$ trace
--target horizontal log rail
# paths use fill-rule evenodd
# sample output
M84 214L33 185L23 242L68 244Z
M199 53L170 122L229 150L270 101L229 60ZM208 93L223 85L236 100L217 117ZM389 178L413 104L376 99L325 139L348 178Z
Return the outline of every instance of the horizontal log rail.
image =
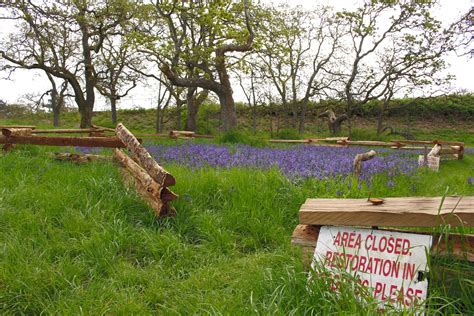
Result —
M7 128L7 129L12 128L23 128L32 129L36 129L36 126L26 125L0 125L0 129Z
M123 142L133 155L133 156L155 181L160 185L165 187L174 185L176 183L175 178L157 163L148 152L140 143L137 139L123 124L119 123L117 126L116 131L117 137Z
M91 128L88 128L84 129L38 129L33 131L33 134L55 134L53 133L62 134L69 134L92 133L96 133L108 131L109 130L103 129Z
M16 136L29 136L31 135L33 130L30 128L3 128L1 129L2 135L3 135L7 137Z
M92 147L119 148L124 148L125 146L119 138L115 137L75 137L53 136L55 137L47 136L36 136L12 136L10 137L0 136L0 144L28 144L35 145L58 146Z

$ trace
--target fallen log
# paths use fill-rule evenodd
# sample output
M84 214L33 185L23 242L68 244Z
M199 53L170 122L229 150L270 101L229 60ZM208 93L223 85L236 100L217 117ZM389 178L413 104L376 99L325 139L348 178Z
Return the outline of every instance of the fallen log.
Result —
M155 211L160 216L165 216L170 215L171 210L168 206L167 202L177 197L174 193L158 184L144 169L119 149L115 149L114 153L117 160L129 173L134 179L136 190L142 197ZM163 195L166 199L162 199L162 191L166 189Z
M3 128L1 129L2 135L3 135L7 137L16 136L29 136L31 135L33 130L30 128Z
M366 161L370 160L375 157L376 153L374 150L369 150L371 151L361 154L357 154L353 162L354 175L358 176L356 177L360 176L361 170L361 165L362 161Z
M34 135L30 136L12 136L10 137L0 136L0 144L27 144L36 145L59 146L95 147L120 148L124 148L125 146L123 142L119 138L115 137L71 137L57 136L53 137L45 136L37 136Z
M49 155L53 158L57 160L64 161L71 161L71 162L79 164L94 161L110 161L113 159L112 158L108 156L89 154L67 153L50 153Z
M141 165L160 186L165 187L174 185L176 182L174 177L170 174L155 161L144 147L140 143L130 131L121 123L117 124L116 132L117 136L126 146L130 150L133 155L133 157L139 161Z

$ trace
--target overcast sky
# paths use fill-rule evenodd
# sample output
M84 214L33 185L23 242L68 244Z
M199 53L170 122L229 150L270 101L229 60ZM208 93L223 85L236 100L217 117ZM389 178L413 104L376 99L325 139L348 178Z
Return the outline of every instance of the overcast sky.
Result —
M22 70L15 73L11 80L0 79L0 99L11 103L15 102L26 93L36 93L40 94L49 89L49 83L44 75L39 72ZM449 73L455 75L456 79L453 84L453 88L474 91L474 81L471 76L474 72L474 60L467 57L459 57L452 55L446 59L449 64ZM433 12L444 24L449 24L462 14L466 12L474 6L474 0L439 0L440 6ZM121 100L121 104L119 106L128 108L136 106L143 107L154 107L156 97L155 88L151 86L137 88L127 97ZM262 0L262 2L275 4L288 2L292 5L301 5L305 7L310 8L316 4L320 4L331 5L337 9L352 9L364 1L344 0L315 0L311 1L297 0L288 1L276 0ZM11 21L4 21L0 20L0 36L12 31L13 30ZM234 93L236 101L244 101L243 95L237 83L234 86ZM95 110L107 109L108 107L104 99L99 96ZM1 78L5 75L0 73Z

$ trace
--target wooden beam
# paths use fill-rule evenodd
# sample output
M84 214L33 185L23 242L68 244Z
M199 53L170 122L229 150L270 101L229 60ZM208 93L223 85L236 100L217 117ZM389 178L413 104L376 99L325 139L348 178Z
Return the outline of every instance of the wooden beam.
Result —
M130 131L121 123L118 123L116 131L117 137L122 141L131 152L136 159L140 162L140 164L158 184L164 187L171 186L176 183L175 178L157 163L148 152L140 143Z
M439 255L453 255L459 258L469 260L470 262L474 262L474 235L466 234L468 235L452 234L446 235L435 234L428 232L422 232L406 230L380 229L378 230L384 230L400 232L406 232L433 236L432 254ZM306 252L312 256L314 252L319 234L320 226L310 225L297 225L293 232L291 242L296 245L306 248Z
M401 143L393 142L371 141L357 141L345 140L341 140L336 142L339 144L355 145L360 146L371 146L390 147L394 147L392 146L399 147Z
M30 136L32 133L32 129L30 128L3 128L1 129L2 135L3 135L7 137L16 136Z
M470 227L474 226L474 197L446 197L439 213L438 212L441 202L441 197L430 198L428 197L413 197L409 198L387 198L382 205L373 205L365 199L309 199L304 203L299 212L300 224L319 225L375 226L398 227L431 227L446 224L453 226L463 226Z
M105 131L114 132L115 134L115 129L106 127L104 127L96 125L92 125L93 128L97 130L101 130Z
M275 139L270 139L269 142L272 143L309 143L312 141L308 139L298 140L293 140Z
M37 126L23 125L0 125L0 129L7 128L7 129L10 128L20 128L35 129L36 127Z
M52 134L56 133L61 134L69 134L67 133L76 134L84 133L103 132L107 130L102 129L90 128L86 128L88 129L41 129L35 130L34 129L33 134Z
M455 141L451 141L435 140L431 141L417 140L394 140L391 142L397 142L405 144L420 144L433 145L437 144L442 145L447 145L464 146L464 144L463 142Z
M29 144L36 145L59 146L94 147L119 148L125 147L121 140L116 137L69 137L57 136L53 137L45 136L36 136L14 136L10 137L0 136L0 144Z

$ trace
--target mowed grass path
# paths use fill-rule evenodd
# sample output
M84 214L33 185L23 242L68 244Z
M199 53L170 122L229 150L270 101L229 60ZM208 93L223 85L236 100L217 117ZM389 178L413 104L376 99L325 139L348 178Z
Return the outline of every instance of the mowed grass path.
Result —
M122 185L117 169L112 163L96 163L77 165L54 161L47 157L45 148L23 146L0 157L0 314L141 314L275 314L336 313L344 311L355 313L378 313L374 302L368 305L357 302L349 287L339 295L329 290L323 279L313 283L309 293L299 250L290 245L291 233L298 221L297 212L304 200L310 197L367 197L369 191L378 196L430 196L443 195L449 185L448 194L474 195L474 187L468 184L467 178L474 175L474 156L468 156L462 161L443 162L441 173L421 172L412 178L401 177L396 180L397 185L390 190L382 176L370 189L365 187L334 180L291 183L277 171L189 169L173 165L165 166L178 179L174 190L181 196L174 204L178 213L175 219L158 220L136 194ZM473 267L465 263L455 263L450 259L443 262L449 281L441 282L441 273L434 273L428 305L429 313L474 313L473 292Z

